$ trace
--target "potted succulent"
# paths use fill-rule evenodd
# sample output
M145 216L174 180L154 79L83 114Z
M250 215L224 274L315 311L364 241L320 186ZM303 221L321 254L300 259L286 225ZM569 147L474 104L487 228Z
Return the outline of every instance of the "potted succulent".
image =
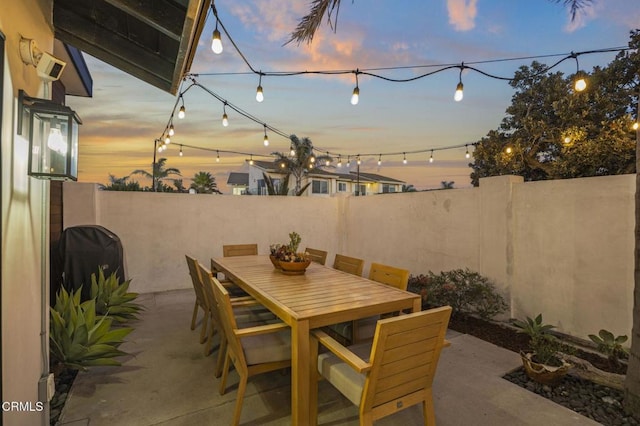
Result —
M291 232L289 235L290 240L288 244L275 244L270 246L272 255L271 259L274 266L285 274L290 275L297 275L304 274L311 261L307 253L298 252L298 248L301 241L301 238L299 234L295 232Z
M522 359L525 371L529 378L539 383L549 385L555 385L567 374L572 365L565 361L560 350L566 350L565 346L549 331L555 327L551 325L543 323L541 313L534 319L527 317L526 321L514 320L514 326L518 328L518 332L527 334L530 338L529 342L530 352L520 354Z

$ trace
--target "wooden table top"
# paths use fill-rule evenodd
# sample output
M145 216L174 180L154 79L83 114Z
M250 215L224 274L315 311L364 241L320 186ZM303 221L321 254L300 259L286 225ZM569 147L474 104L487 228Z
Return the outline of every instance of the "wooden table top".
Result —
M398 289L312 262L304 275L285 275L275 269L266 255L244 256L212 259L218 269L224 272L241 287L281 318L285 322L290 324L294 321L308 320L312 328L370 316L376 314L414 308L419 304L419 295Z

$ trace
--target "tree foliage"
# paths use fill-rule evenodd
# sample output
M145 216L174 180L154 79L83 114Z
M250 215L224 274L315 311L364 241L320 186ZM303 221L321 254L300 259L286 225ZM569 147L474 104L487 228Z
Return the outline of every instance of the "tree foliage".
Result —
M190 188L195 190L198 194L211 194L215 193L219 194L221 193L217 188L217 184L214 177L208 172L201 171L196 173L192 179L192 184L191 182Z
M166 166L167 158L159 158L152 166L152 174L145 170L139 169L133 171L132 174L139 174L153 180L155 190L163 192L173 192L173 188L163 184L163 179L171 180L170 176L181 176L180 170L176 168L167 168Z
M109 185L99 185L100 190L119 191L141 191L143 190L137 181L129 181L130 176L126 176L119 178L112 174L109 174Z
M573 89L574 75L564 76L561 72L549 73L545 65L534 61L530 66L523 66L516 73L510 84L516 91L499 128L491 131L476 144L471 182L477 186L480 178L507 174L522 175L527 181L536 180L635 173L635 133L631 125L637 120L637 94L640 83L637 71L640 67L640 55L636 52L621 52L606 68L595 67L588 76L588 88L580 93ZM631 47L640 45L640 30L631 33Z
M291 152L287 154L276 152L271 154L276 156L275 164L277 168L281 169L286 173L293 175L295 180L295 190L296 195L301 194L308 185L303 188L301 187L303 177L307 175L309 171L321 163L327 161L332 161L332 157L327 155L315 156L311 140L307 136L301 139L294 135L290 135L291 145Z

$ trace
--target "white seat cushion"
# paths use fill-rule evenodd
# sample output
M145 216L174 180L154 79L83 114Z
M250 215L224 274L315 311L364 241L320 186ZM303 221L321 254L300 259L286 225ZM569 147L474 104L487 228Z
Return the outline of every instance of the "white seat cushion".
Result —
M322 376L330 382L334 386L354 404L359 406L361 400L362 392L366 376L356 371L332 353L328 351L318 355L318 370ZM369 342L348 347L348 349L367 362L369 361L371 346Z
M286 360L291 358L291 334L290 330L284 330L278 332L242 337L241 341L244 351L246 360L248 365Z

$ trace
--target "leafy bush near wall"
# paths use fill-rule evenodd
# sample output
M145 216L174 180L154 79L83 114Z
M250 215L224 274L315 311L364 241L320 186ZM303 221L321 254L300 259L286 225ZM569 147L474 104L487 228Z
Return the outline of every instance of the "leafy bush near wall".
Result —
M81 288L74 292L68 293L63 286L56 297L56 305L50 309L50 352L53 361L64 368L80 370L85 370L90 366L117 366L122 364L113 358L126 354L118 349L123 340L134 329L130 328L112 329L112 317L96 315L96 303L94 299L80 303Z
M408 285L408 290L421 295L423 303L423 308L428 308L448 305L452 307L452 315L476 315L484 319L489 319L505 311L508 307L504 299L495 289L495 285L488 278L468 269L457 269L449 271L444 271L438 274L429 271L428 275L411 276Z
M121 283L115 272L108 277L105 276L102 268L98 267L98 277L95 273L91 275L91 298L95 300L96 315L108 315L118 322L126 322L132 319L137 319L137 315L143 307L133 301L138 297L138 293L128 292L128 290L131 280L127 280Z

